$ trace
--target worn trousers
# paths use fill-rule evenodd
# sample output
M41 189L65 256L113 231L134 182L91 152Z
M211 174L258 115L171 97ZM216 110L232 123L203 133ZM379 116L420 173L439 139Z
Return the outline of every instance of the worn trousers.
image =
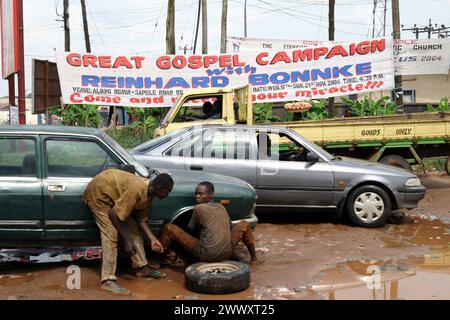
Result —
M119 233L110 220L108 213L97 211L93 211L96 223L100 230L102 250L102 260L101 281L116 280L116 272L118 248ZM144 240L136 220L131 216L124 221L119 221L126 236L136 251L136 254L131 257L132 265L133 268L139 268L148 264L145 252L144 244Z
M189 234L179 227L173 224L166 224L163 228L160 239L162 245L165 252L169 248L173 240L178 243L186 250L191 254L195 256L194 246L198 243L199 239L196 238ZM241 240L249 249L249 246L254 246L254 238L251 230L250 225L247 221L241 221L238 223L233 225L231 229L231 245L233 250Z

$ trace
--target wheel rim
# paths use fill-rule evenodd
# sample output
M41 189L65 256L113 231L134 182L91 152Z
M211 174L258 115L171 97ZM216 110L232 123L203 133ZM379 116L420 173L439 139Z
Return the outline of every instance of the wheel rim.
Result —
M376 193L372 192L365 192L357 197L354 203L354 211L357 217L362 221L368 223L374 222L382 217L384 210L385 205L383 200L381 196Z
M208 263L210 264L200 266L196 269L200 272L203 273L214 274L227 273L234 272L238 270L238 266L232 264L224 263Z

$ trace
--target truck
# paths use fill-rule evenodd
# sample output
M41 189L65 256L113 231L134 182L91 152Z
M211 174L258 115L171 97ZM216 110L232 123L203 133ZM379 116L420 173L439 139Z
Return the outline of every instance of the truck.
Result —
M336 156L347 156L369 160L399 167L411 171L413 165L420 165L424 173L423 159L433 157L440 157L445 158L445 170L450 176L450 112L423 112L419 113L399 114L386 116L350 117L321 120L306 120L283 122L271 122L270 125L288 127L297 131L303 136ZM208 88L185 91L176 101L170 109L155 132L155 138L182 128L196 125L217 124L229 125L238 124L254 125L254 121L252 100L253 100L251 84L234 89L228 88ZM212 101L214 106L212 111L206 108ZM202 109L197 107L203 103Z

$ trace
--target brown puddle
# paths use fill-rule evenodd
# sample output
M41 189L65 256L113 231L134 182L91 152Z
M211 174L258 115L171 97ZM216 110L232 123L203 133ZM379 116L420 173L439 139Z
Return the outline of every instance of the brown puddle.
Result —
M448 299L450 295L450 248L434 248L424 257L407 259L396 261L354 261L321 271L308 286L309 290L320 295L326 299L373 299L377 300L398 299Z
M27 273L29 274L23 274L17 275L13 274L9 275L0 275L0 286L16 286L24 283L33 281L35 279L35 275L31 273Z

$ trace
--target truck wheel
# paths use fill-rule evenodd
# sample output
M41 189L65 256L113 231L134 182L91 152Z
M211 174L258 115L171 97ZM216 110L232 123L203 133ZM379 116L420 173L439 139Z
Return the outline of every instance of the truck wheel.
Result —
M448 156L446 160L445 167L445 169L448 175L450 176L450 156Z
M185 284L188 289L194 292L210 294L222 294L236 292L246 290L250 285L250 269L248 265L244 263L235 261L222 261L224 262L210 263L200 262L189 266L185 271Z
M347 205L347 211L349 219L356 225L362 227L367 227L369 228L382 226L391 214L391 208L392 204L389 195L384 190L377 186L371 185L366 185L358 188L352 192L348 198Z
M398 167L402 168L411 172L412 172L412 168L411 166L406 159L400 156L394 155L390 155L382 158L379 162L384 164Z

